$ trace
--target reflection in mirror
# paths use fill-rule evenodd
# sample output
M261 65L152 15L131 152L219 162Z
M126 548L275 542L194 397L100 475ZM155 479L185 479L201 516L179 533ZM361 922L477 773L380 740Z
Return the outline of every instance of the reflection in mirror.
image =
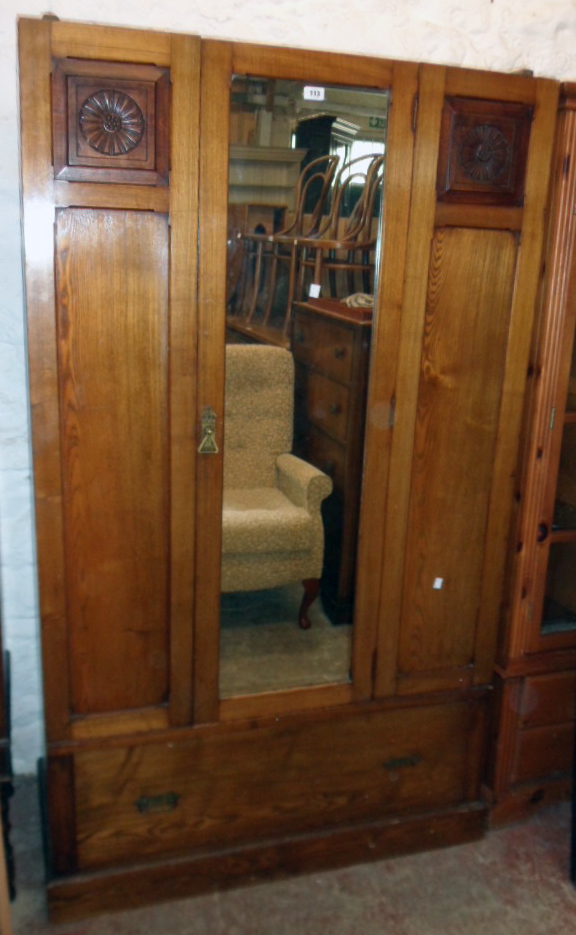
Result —
M228 697L350 681L354 584L368 367L379 250L388 102L388 93L342 87L306 87L299 82L235 76L231 90L229 178L223 540L220 654L220 697Z

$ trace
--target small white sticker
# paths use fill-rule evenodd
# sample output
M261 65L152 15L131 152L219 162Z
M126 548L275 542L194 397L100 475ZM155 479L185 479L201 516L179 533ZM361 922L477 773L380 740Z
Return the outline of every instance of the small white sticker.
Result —
M435 577L433 585L433 589L438 590L442 589L443 585L443 578L439 577Z
M320 297L321 289L320 284L312 283L309 287L309 297L316 298Z
M324 101L325 97L325 90L323 87L309 86L305 86L303 90L303 99L311 101Z

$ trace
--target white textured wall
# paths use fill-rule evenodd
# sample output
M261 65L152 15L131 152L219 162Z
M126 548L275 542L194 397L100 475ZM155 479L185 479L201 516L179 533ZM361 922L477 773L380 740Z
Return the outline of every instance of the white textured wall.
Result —
M57 0L48 9L43 0L2 0L0 15L0 165L0 564L4 638L12 656L13 682L12 700L15 771L32 772L42 747L38 628L34 556L20 247L18 176L16 54L16 20L19 15L38 16L49 10L62 18L188 32L200 35L297 46L501 70L532 69L536 75L576 81L576 3L572 0L313 0L176 0Z

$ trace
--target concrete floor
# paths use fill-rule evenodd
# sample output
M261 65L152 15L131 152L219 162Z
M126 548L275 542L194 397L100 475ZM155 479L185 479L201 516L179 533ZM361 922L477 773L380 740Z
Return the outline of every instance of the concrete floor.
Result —
M490 832L481 842L262 885L115 914L106 914L84 921L55 926L47 923L42 881L43 875L35 780L20 778L11 805L12 836L17 866L17 898L12 907L15 935L184 935L569 935L576 932L576 891L568 879L570 809L566 804L548 806L522 824Z

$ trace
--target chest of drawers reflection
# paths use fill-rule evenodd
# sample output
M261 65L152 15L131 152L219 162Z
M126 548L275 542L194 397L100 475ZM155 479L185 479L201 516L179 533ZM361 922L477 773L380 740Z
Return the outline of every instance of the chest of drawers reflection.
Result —
M312 299L294 305L292 345L296 368L295 423L295 446L298 454L328 474L333 479L333 493L322 506L326 537L321 593L325 610L333 622L344 623L352 620L364 435L368 369L372 324L372 308L348 308L343 302L332 299Z

